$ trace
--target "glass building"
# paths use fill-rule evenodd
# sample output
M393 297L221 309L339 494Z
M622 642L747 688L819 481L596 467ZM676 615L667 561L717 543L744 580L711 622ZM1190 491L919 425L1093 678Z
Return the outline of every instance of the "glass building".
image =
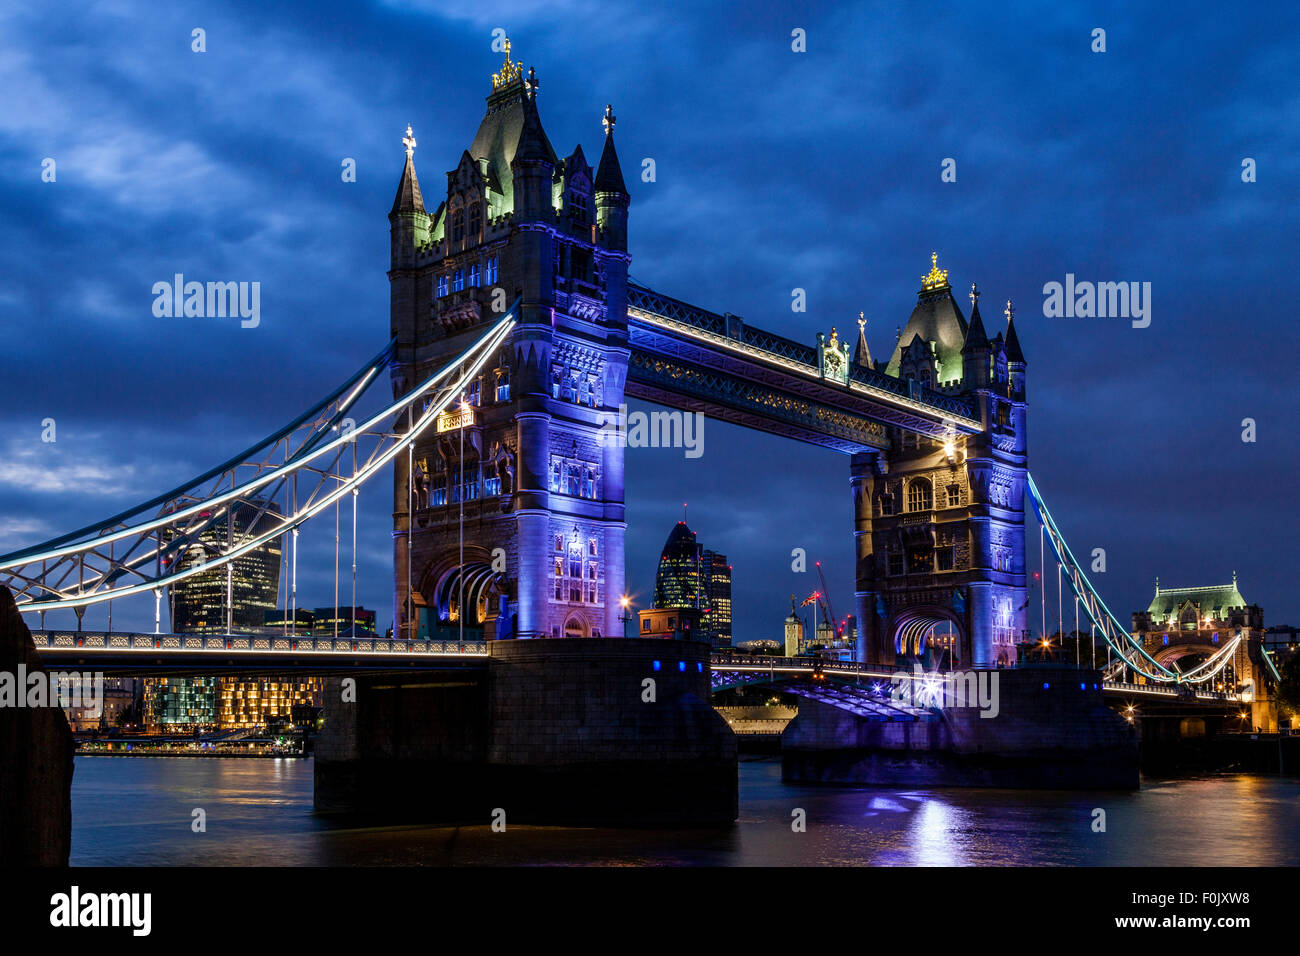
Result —
M174 633L227 633L227 604L232 605L230 629L235 632L254 633L264 625L266 611L274 611L278 602L282 550L281 539L277 536L258 548L231 561L230 583L234 601L228 601L228 572L224 566L194 575L171 585L172 629ZM228 513L201 513L200 517L211 519L211 524L197 533L178 560L180 570L200 564L232 540L236 543L274 524L280 517L279 507L273 503L257 501L237 505Z
M682 521L678 521L670 533L660 557L652 603L652 608L698 608L701 612L702 622L699 639L708 641L715 646L731 646L731 569L724 554L702 548L696 539L696 534Z

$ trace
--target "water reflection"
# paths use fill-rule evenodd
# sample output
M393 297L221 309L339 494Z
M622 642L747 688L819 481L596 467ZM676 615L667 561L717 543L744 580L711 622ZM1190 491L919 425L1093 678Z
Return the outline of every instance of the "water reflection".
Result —
M1081 793L1062 791L845 789L782 785L778 760L746 761L740 767L741 813L736 826L712 830L660 831L510 826L505 837L485 826L344 828L312 814L312 762L299 759L79 757L73 780L73 865L650 865L1293 865L1300 861L1300 781L1288 778L1234 776L1148 783L1140 793ZM206 811L207 833L194 833L190 826L196 806ZM1106 833L1092 831L1094 808L1106 810ZM806 832L796 832L791 826L795 810L805 811Z

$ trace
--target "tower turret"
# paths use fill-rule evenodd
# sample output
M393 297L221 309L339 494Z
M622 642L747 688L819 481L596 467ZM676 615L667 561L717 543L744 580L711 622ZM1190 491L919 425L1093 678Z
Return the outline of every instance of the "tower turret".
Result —
M415 269L418 248L429 242L430 219L424 204L413 160L413 153L417 143L409 123L402 141L405 148L405 164L389 215L390 229L390 334L398 338L399 345L409 346L414 342L417 293L417 277Z
M972 310L965 341L962 347L962 385L965 390L987 387L989 383L989 362L991 347L981 317L978 304L980 294L976 283L972 282L970 295Z
M612 111L612 104L607 106L602 122L605 129L605 140L594 183L597 218L607 246L613 250L627 251L627 211L631 200L626 189L615 147L613 133L616 118Z

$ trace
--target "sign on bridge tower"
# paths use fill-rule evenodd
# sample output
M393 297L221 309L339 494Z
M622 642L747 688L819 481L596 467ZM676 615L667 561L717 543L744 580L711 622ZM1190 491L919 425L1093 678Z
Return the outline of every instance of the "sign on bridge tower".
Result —
M858 658L886 666L906 657L925 657L936 631L956 633L952 665L978 667L1015 662L1015 647L1025 630L1027 598L1024 512L1027 469L1025 363L1007 302L1007 330L990 341L980 314L978 288L971 284L969 322L952 294L947 271L939 268L934 254L911 316L884 371L908 382L911 395L947 394L971 401L982 427L977 434L927 435L901 427L890 428L891 448L854 454L850 470L856 522Z
M557 157L539 119L537 74L506 56L473 142L446 176L445 196L431 212L426 208L415 173L412 132L406 138L407 159L391 214L391 324L398 348L391 369L395 395L460 353L518 299L518 324L495 359L466 391L463 409L439 422L437 434L419 439L410 455L398 458L394 486L395 633L453 641L461 633L488 638L621 635L619 598L624 591L624 450L617 441L601 441L623 402L627 365L627 216L629 201L614 145L613 108L605 109L603 154L594 173L579 145L568 158Z

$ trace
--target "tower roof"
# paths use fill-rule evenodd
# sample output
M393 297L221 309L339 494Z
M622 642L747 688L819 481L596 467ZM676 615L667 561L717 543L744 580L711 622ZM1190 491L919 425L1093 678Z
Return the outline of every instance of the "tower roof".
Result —
M507 61L501 72L493 75L493 91L487 98L487 110L468 152L474 160L484 161L489 188L504 197L504 211L513 209L513 178L511 165L517 157L533 161L545 161L554 166L558 164L556 155L542 126L536 105L537 82L535 72L530 70L527 83L518 64L510 64L507 46Z
M971 317L962 351L969 352L979 349L987 349L991 346L978 308L978 299L977 294L973 302Z
M1014 325L1014 319L1009 319L1006 340L1006 353L1008 362L1015 363L1025 364L1025 358L1016 333Z
M855 365L864 366L869 369L873 369L874 365L865 335L865 322L864 313L860 312L858 321L859 329L859 335L853 359Z
M413 153L416 143L411 126L408 125L403 143L406 147L406 158L404 168L390 213L409 212L426 213L421 192L413 163Z
M887 374L897 377L904 348L918 335L924 342L935 342L940 380L945 381L961 377L961 352L967 336L967 322L951 293L946 271L937 268L937 254L932 254L932 270L923 280L917 303L901 335L886 369Z
M1247 606L1247 602L1238 590L1235 573L1232 584L1199 587L1162 589L1157 585L1155 595L1147 610L1154 618L1165 618L1188 601L1197 604L1202 613Z
M605 140L594 183L595 192L627 193L613 139L613 130L615 119L612 112L612 106L607 105L603 121L606 133Z

